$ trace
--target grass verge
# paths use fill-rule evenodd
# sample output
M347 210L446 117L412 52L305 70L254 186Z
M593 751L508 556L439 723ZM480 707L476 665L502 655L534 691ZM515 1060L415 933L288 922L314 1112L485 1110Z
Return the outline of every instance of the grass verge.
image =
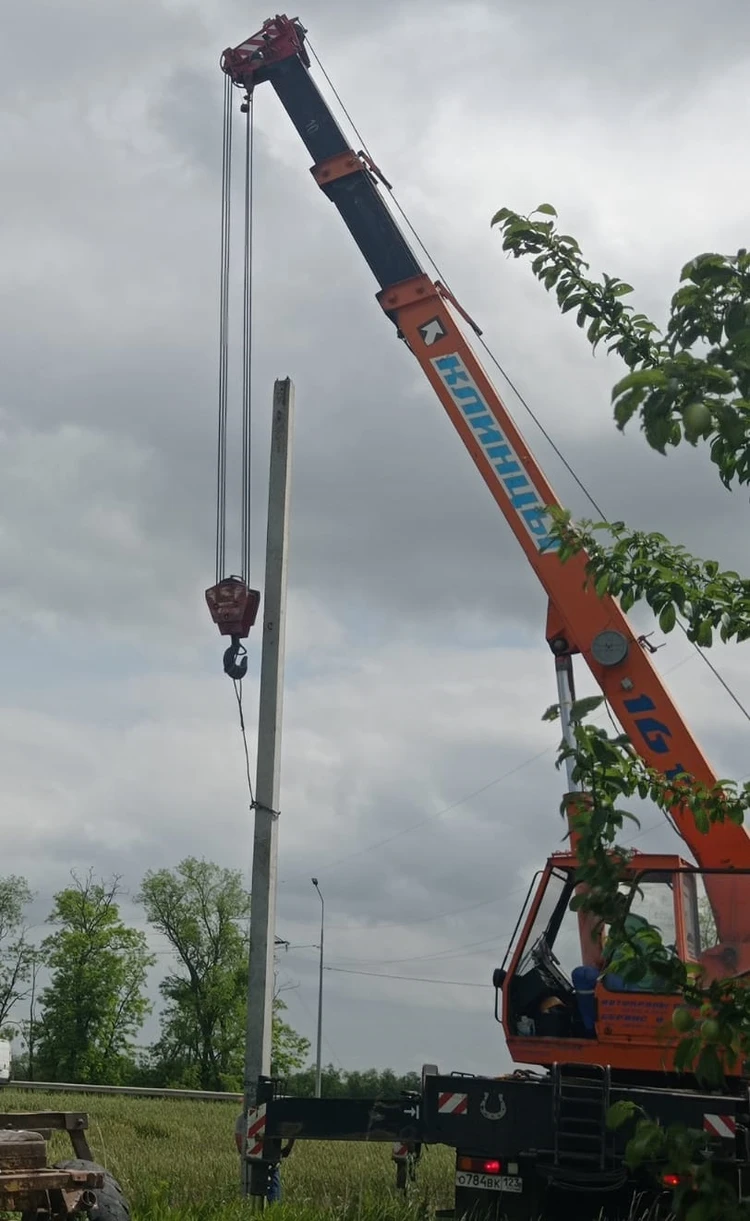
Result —
M89 1116L89 1141L95 1158L120 1181L136 1221L235 1221L250 1211L239 1197L239 1168L233 1136L237 1105L233 1103L146 1099L91 1095L41 1094L8 1089L3 1090L3 1111L86 1111ZM283 1203L274 1209L274 1221L411 1221L450 1206L453 1161L449 1149L426 1148L419 1169L418 1181L408 1203L396 1191L390 1145L299 1142L282 1168ZM55 1133L49 1152L51 1162L72 1156L68 1137Z

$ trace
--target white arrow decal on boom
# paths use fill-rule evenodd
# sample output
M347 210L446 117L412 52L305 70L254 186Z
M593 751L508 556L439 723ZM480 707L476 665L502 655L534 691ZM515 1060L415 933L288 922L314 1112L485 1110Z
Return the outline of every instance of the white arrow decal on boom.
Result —
M440 319L436 317L418 327L420 335L426 346L432 346L446 335L446 331Z

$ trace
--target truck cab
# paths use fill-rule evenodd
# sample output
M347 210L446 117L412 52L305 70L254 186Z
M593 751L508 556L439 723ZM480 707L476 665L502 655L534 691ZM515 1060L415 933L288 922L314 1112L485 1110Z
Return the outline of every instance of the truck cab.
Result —
M616 959L608 957L606 928L595 928L585 914L570 909L577 888L578 857L561 852L552 857L531 886L525 908L502 967L494 973L498 999L496 1015L503 1026L510 1054L517 1063L549 1066L562 1062L608 1064L614 1069L637 1069L660 1073L674 1070L673 1057L678 1037L671 1024L671 1015L679 1000L654 973L637 980L620 973ZM666 965L672 955L702 968L706 980L750 973L750 943L743 939L720 940L707 895L721 894L724 912L750 910L750 875L741 871L699 870L678 856L635 854L623 890L627 896L629 925L635 942L642 930L658 934Z

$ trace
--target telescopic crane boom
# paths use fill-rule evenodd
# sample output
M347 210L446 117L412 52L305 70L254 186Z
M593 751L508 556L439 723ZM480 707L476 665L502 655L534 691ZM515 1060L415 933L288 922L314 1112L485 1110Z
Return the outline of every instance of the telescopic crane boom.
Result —
M338 211L379 285L377 301L423 370L548 596L547 641L560 669L573 654L580 653L634 747L647 764L670 779L684 773L709 787L718 780L614 596L598 596L586 581L587 556L583 552L562 564L545 507L560 504L506 407L458 325L456 314L467 317L441 283L430 280L384 202L378 183L389 185L367 154L352 149L311 76L304 29L299 20L277 14L254 35L222 55L221 67L235 85L250 94L260 82L269 80L311 157L313 178ZM744 828L729 822L713 824L708 834L700 834L690 813L678 805L671 811L675 826L703 869L750 869L750 838ZM704 879L722 943L748 941L748 920L732 878L707 874Z

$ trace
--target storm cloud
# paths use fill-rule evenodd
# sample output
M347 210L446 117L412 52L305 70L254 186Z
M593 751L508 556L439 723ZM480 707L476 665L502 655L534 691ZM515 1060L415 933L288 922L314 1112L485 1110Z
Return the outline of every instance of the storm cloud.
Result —
M202 604L213 562L222 74L218 54L254 31L264 15L232 0L133 0L124 14L90 0L33 1L9 14L0 55L4 221L0 235L0 519L2 695L0 745L6 869L28 875L42 912L73 866L120 873L134 893L143 872L193 853L250 869L251 831L232 691L221 672L221 644ZM545 598L419 370L376 304L373 279L334 210L311 181L307 155L270 89L256 97L253 578L261 583L272 379L290 374L297 392L278 932L294 945L280 962L292 1022L314 1034L317 900L308 879L319 875L330 919L325 1038L331 1058L351 1069L375 1062L406 1070L426 1061L477 1072L505 1062L488 986L532 874L562 837L555 729L539 719L556 695L544 634ZM592 263L637 285L637 304L661 321L682 264L697 251L747 245L748 6L734 0L709 13L701 3L543 3L385 2L371 6L311 0L299 16L377 160L460 302L481 324L493 352L604 511L742 566L747 525L747 497L724 492L702 453L651 454L634 426L623 438L612 424L608 395L621 366L590 353L583 336L520 264L504 259L489 218L503 204L525 211L549 199ZM687 642L673 635L657 660L720 775L747 771L747 724ZM578 514L594 512L499 373L498 384L559 494ZM750 699L750 663L741 648L715 657L742 699ZM671 834L649 814L637 845L667 847ZM247 706L255 708L258 640L252 640Z

